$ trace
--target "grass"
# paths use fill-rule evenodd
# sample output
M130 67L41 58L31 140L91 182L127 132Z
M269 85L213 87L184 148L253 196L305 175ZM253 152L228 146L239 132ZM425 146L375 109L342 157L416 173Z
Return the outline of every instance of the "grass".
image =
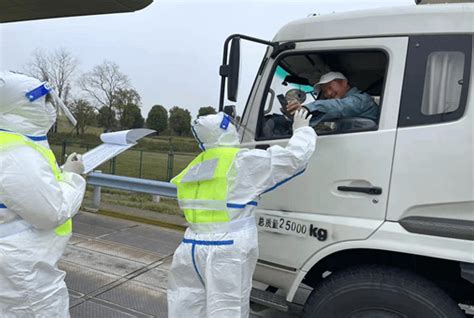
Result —
M101 194L101 202L108 203L115 205L130 207L170 215L183 215L176 200L168 198L161 197L159 203L153 202L152 195L147 194L135 193L120 190L110 189L102 189ZM92 188L88 187L85 197L86 202L92 200Z

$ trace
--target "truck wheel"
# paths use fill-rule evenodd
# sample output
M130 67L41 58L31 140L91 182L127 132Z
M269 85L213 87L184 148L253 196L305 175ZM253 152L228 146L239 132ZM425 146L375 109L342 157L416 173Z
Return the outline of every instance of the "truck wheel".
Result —
M309 296L304 307L303 318L400 318L404 317L415 318L462 318L466 317L456 303L441 289L429 281L413 273L395 268L380 266L363 266L334 273L320 283Z

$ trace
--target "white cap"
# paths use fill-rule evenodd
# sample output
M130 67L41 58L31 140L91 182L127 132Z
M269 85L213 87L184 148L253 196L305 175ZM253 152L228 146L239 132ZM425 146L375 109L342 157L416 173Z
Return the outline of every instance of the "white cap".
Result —
M347 79L342 73L338 72L329 72L321 76L319 82L318 82L313 86L314 90L319 90L319 86L323 84L325 84L337 79L347 80Z

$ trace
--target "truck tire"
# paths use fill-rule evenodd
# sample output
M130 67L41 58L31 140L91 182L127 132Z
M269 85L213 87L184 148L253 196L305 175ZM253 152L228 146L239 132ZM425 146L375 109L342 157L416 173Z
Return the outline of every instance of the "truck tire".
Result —
M467 318L458 305L441 289L429 281L411 272L395 268L380 266L362 266L334 273L320 283L309 296L304 307L303 318L396 318L400 317L419 318Z

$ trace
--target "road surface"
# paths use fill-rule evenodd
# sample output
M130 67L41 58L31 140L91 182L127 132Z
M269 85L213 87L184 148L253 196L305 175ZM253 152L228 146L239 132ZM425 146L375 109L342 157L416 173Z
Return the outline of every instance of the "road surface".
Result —
M166 286L168 273L173 253L183 236L183 232L121 219L89 213L82 212L74 218L74 225L73 236L62 259L59 264L60 268L66 271L66 281L70 294L70 312L72 318L95 318L167 317ZM295 318L299 314L289 314L254 306L255 311L250 317Z

